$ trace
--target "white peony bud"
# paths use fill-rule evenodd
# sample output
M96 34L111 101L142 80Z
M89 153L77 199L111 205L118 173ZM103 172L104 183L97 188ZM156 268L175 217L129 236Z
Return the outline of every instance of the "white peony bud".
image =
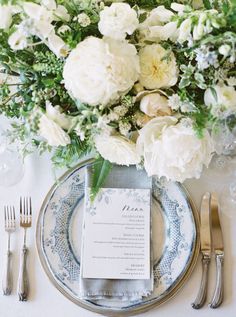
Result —
M105 36L116 39L121 40L125 39L127 34L130 35L138 28L139 23L136 11L130 7L130 5L126 3L114 3L109 7L105 7L100 13L100 20L98 25L100 33Z
M225 57L229 56L231 50L231 46L227 44L223 44L225 45L221 45L219 48L219 53Z
M110 136L104 135L100 135L95 138L95 145L97 150L103 158L111 162L116 164L129 166L130 165L134 165L140 163L141 159L140 155L137 152L135 143L124 137L119 135Z
M151 117L154 117L160 115L171 115L171 110L168 104L168 99L165 97L157 93L152 93L145 96L141 99L140 106L140 110L146 114Z

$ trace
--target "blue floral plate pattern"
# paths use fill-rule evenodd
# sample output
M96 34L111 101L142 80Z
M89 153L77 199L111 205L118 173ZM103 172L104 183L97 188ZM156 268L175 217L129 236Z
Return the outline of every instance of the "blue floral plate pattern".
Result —
M37 246L40 259L46 273L52 282L64 295L77 304L87 309L106 315L127 315L142 312L150 308L161 304L173 296L184 283L190 274L195 264L199 251L199 222L198 215L186 191L180 184L153 179L152 226L152 240L154 264L154 291L151 296L136 302L129 302L114 300L103 300L95 301L81 300L78 295L79 290L80 256L82 225L84 202L84 171L86 164L92 164L91 160L82 163L64 175L52 188L45 199L38 217L37 230Z

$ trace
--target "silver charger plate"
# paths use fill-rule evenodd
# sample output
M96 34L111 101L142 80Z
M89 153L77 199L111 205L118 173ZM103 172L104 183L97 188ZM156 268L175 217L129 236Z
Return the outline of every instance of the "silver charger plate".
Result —
M188 194L181 184L153 179L152 224L152 240L154 260L154 291L152 295L139 301L131 302L112 300L91 301L79 299L80 254L84 197L84 171L86 165L93 164L91 160L82 163L66 173L60 179L50 190L43 203L38 217L37 228L37 247L40 260L47 275L56 288L70 300L86 309L105 315L113 316L130 315L143 312L166 301L175 295L186 281L194 267L199 251L199 223L198 214Z

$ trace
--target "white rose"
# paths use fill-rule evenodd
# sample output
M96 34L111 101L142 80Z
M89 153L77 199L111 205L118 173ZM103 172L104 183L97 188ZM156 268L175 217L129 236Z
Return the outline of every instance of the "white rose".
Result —
M195 133L191 125L181 122L177 124L177 119L170 117L160 117L152 119L139 132L140 135L137 141L138 148L144 157L144 166L149 176L156 175L159 177L165 177L169 180L182 182L188 178L199 178L204 166L208 166L211 160L212 154L214 150L211 138L208 132L206 130L203 138L198 138Z
M12 50L22 50L26 48L28 44L26 35L19 29L18 30L11 34L9 38L8 39L8 43Z
M136 149L136 144L128 139L122 136L118 135L111 136L105 135L100 135L95 138L95 145L97 150L103 158L113 163L121 165L128 165L126 166L137 164L140 162L141 158Z
M184 43L190 36L191 32L192 22L190 18L188 18L184 20L181 24L179 30L178 42L180 43Z
M139 71L139 61L135 46L126 42L122 42L109 39L100 39L93 37L89 37L78 44L76 48L72 51L66 61L63 73L66 89L72 94L74 98L78 99L82 102L92 105L96 105L101 104L105 105L111 102L118 100L120 96L126 94L133 86L138 79Z
M47 101L46 104L46 114L48 118L52 120L56 123L62 128L66 130L70 130L72 127L74 122L73 117L71 117L63 113L62 112L62 108L61 110L60 106L52 106L51 102Z
M8 29L11 25L12 21L12 13L13 15L12 6L10 5L0 5L0 29L4 29L4 30Z
M149 22L149 25L154 24L161 22L165 23L170 21L171 17L174 15L173 12L167 9L162 5L154 9L150 12L149 18L147 22ZM150 24L150 22L151 22L153 23Z
M151 117L159 115L171 115L171 110L168 104L168 99L165 97L157 93L152 93L145 96L141 99L140 106L140 110L146 114Z
M109 7L105 7L100 13L100 20L98 24L99 30L103 35L116 39L120 40L125 39L126 35L131 35L135 31L138 26L139 22L138 20L136 11L130 7L130 5L126 3L114 3Z
M207 106L215 106L217 105L225 107L227 109L235 109L236 107L236 91L234 87L230 86L222 85L224 86L217 85L213 87L213 91L210 87L205 92L204 97L204 101Z
M148 89L153 89L165 87L170 87L176 84L178 77L178 70L175 57L173 53L166 50L159 44L151 44L153 45L148 45L141 49L139 53L140 59L140 70L141 68L140 81L141 85Z

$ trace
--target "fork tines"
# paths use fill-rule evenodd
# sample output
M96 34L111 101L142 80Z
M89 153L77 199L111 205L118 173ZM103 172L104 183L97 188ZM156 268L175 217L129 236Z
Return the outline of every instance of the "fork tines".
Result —
M14 230L15 228L16 221L15 214L15 210L14 206L4 206L4 214L5 226L5 230Z
M32 216L32 206L31 197L26 197L22 198L21 196L20 201L20 226L25 226L23 227L30 226L31 226Z

